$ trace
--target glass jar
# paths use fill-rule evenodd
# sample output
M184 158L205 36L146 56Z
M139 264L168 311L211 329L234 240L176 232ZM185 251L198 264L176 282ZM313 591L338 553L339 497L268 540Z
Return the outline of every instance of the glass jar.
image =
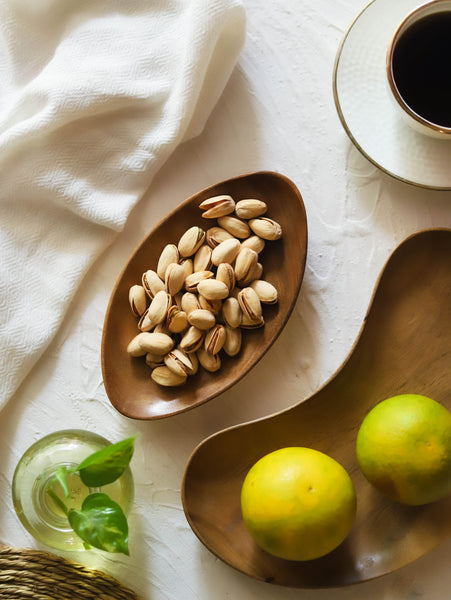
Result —
M82 430L63 430L47 435L28 448L18 463L13 477L12 488L13 505L20 520L29 533L38 540L50 547L62 550L85 550L83 542L72 529L64 512L47 492L47 486L51 485L53 490L69 508L79 509L87 495L94 492L104 492L120 505L126 515L130 510L134 495L134 485L130 466L126 469L119 479L101 488L87 488L76 473L68 476L68 482L70 497L66 499L59 483L50 483L59 466L75 467L91 454L111 444L108 440L97 434Z

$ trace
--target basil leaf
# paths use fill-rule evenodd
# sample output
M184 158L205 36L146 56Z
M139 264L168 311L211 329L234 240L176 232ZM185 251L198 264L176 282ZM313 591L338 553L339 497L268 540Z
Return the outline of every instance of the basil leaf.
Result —
M78 467L78 471L81 479L85 485L92 488L99 487L113 482L120 477L127 467L132 457L134 449L134 441L137 436L134 436L108 446L99 451L92 454L82 461Z
M70 494L67 481L67 474L71 471L64 465L60 465L57 469L54 476L55 480L59 482L64 492L66 498L70 498Z
M128 542L128 525L126 517L119 505L110 498L107 494L101 493L94 493L88 495L84 501L80 510L70 509L68 517L71 526L80 538L87 544L94 547L108 552L121 553L129 555Z

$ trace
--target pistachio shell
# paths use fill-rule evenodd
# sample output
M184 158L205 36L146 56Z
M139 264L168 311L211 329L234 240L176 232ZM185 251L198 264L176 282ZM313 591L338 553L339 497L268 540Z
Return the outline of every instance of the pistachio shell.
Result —
M278 292L276 288L272 284L265 280L257 279L250 283L250 287L254 290L262 303L269 304L273 304L277 303L278 299Z
M155 324L150 318L148 313L150 309L146 309L146 310L141 316L138 322L138 327L142 332L146 332L151 330L155 325Z
M258 253L262 252L265 246L265 241L257 235L253 235L248 238L242 241L241 246L242 247L247 247L252 249L256 252Z
M265 240L273 241L279 239L282 235L282 229L279 223L273 220L266 217L261 217L253 219L249 220L249 225L252 231L257 235Z
M225 299L229 294L229 290L227 286L224 282L213 279L205 279L200 281L197 287L198 293L203 296L208 300Z
M173 305L169 307L166 319L167 329L172 333L181 333L186 329L188 325L188 321L186 313L179 306Z
M165 387L173 387L177 386L182 385L186 382L187 376L186 374L182 375L177 374L172 371L166 366L157 366L152 372L151 376L154 381L158 384Z
M178 263L179 257L179 252L177 248L174 244L167 244L163 249L160 255L158 262L156 271L160 279L164 280L165 276L166 270L169 264L174 263Z
M147 295L143 286L139 285L132 285L129 291L129 301L132 311L135 316L141 316L145 311L147 307Z
M238 300L240 307L242 311L243 317L242 321L248 319L252 322L256 322L261 318L262 314L262 309L260 300L256 292L250 287L245 287L238 295Z
M198 357L196 352L187 352L186 354L188 355L191 361L192 365L192 367L187 371L188 375L193 375L197 373L199 365Z
M202 344L205 336L204 332L193 326L190 326L180 342L179 348L189 353L197 350Z
M149 351L146 355L146 364L147 364L153 368L155 368L155 366L162 365L164 364L164 355L157 354L150 352Z
M224 229L220 227L215 226L208 229L206 233L206 242L210 247L214 248L222 242L228 239L233 239L234 236Z
M200 308L205 309L210 311L216 315L220 315L222 307L222 300L220 299L214 300L208 299L201 295L197 298L199 299Z
M235 265L235 272L236 280L239 282L247 278L252 270L258 262L258 254L253 250L249 248L242 248L238 254L236 258Z
M185 275L185 279L187 278L186 277L194 272L194 268L193 261L191 258L187 258L180 260L179 264L183 267Z
M232 266L228 263L220 263L217 268L216 277L217 280L221 281L227 285L229 291L235 287L236 278L235 276L235 272Z
M174 347L174 342L170 336L166 334L162 333L150 332L140 334L138 342L142 349L145 350L145 353L149 353L160 355L164 355L170 351Z
M183 266L177 263L170 263L167 267L165 274L166 291L172 296L176 294L181 290L184 285L185 279L185 272Z
M263 317L262 315L259 319L253 320L248 317L248 316L243 314L243 315L240 327L244 329L254 329L259 328L264 326L265 322Z
M242 239L249 237L250 233L250 229L248 224L244 221L235 216L227 215L222 217L218 218L218 222L219 226L226 230L235 237Z
M225 327L221 324L217 324L211 329L207 333L205 337L204 347L207 352L211 354L217 354L222 348L225 342L226 334Z
M210 270L212 263L212 250L210 246L203 244L197 251L194 257L193 264L193 272Z
M241 329L228 327L225 327L226 333L226 337L223 348L224 351L227 355L232 357L237 355L241 349L242 341L242 334Z
M204 309L197 309L190 312L188 319L189 323L194 326L201 330L208 330L214 326L216 321L215 315L211 311Z
M266 213L267 209L266 203L260 200L256 199L242 199L236 203L235 209L235 213L239 218L246 219L250 219L255 218L262 215Z
M178 243L178 250L181 256L185 258L193 255L204 242L206 235L205 231L201 228L197 226L193 226L186 231L181 237Z
M202 280L210 279L214 277L214 272L206 270L208 271L201 271L195 272L187 277L185 280L185 290L188 292L197 292L199 282L204 281Z
M172 371L177 374L182 376L189 374L193 367L192 362L188 354L182 350L177 348L170 351L164 358L164 362L167 367Z
M189 316L192 311L200 308L200 304L197 295L191 292L185 292L182 297L181 302L181 307L184 312Z
M154 297L151 303L147 312L148 319L155 324L161 323L165 320L169 306L171 305L171 296L165 291L159 291Z
M127 353L131 356L136 357L143 356L146 354L146 350L143 349L140 344L140 337L143 333L139 333L131 340L127 347Z
M235 208L235 202L230 195L221 195L209 198L203 201L198 207L205 211L202 213L202 217L207 218L217 218L229 214L233 212Z
M157 292L165 289L165 283L158 275L154 270L148 269L142 276L142 285L151 300Z
M222 314L224 322L228 327L232 328L236 328L240 326L242 317L242 313L241 308L237 299L230 296L224 302L222 306Z
M222 263L232 263L236 258L239 252L241 244L239 240L235 238L230 238L222 242L214 248L211 254L211 260L214 265L217 266Z
M262 277L263 267L261 263L257 262L249 271L247 276L243 279L239 281L239 286L244 287L250 285L253 281Z
M218 371L221 367L221 360L218 354L213 354L209 353L202 347L197 350L197 355L199 362L204 369L209 372L214 372Z

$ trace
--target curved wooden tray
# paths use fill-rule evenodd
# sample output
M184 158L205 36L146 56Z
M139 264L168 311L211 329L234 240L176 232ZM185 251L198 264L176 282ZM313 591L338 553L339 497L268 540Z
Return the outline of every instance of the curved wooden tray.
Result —
M365 414L380 400L401 393L418 393L432 397L451 410L451 230L433 230L419 233L409 238L394 251L382 272L358 339L345 363L329 382L316 393L296 406L272 416L228 429L211 436L195 449L186 467L182 489L182 497L186 517L197 536L214 554L233 567L254 578L282 585L298 587L315 587L347 585L386 574L415 560L451 535L451 497L429 505L415 507L403 506L386 499L367 483L358 467L355 452L356 433ZM272 450L290 445L311 447L331 455L348 470L356 487L358 506L355 524L349 536L341 546L323 558L308 562L290 562L273 557L258 548L246 530L240 513L240 491L246 473L259 458Z

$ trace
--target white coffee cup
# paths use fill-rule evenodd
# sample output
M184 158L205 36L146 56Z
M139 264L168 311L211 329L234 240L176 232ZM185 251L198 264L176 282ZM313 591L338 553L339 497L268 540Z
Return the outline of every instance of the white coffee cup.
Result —
M451 0L432 0L419 6L409 13L399 24L392 37L387 51L386 68L388 82L395 105L405 121L413 128L421 133L437 138L451 140L451 66Z

